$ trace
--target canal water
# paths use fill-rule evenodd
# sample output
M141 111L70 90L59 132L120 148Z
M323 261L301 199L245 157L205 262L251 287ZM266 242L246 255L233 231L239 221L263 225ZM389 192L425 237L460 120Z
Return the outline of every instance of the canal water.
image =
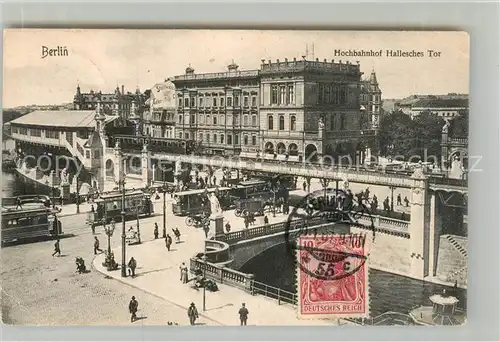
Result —
M370 316L375 317L381 314L389 311L407 314L412 309L417 306L424 305L431 305L429 298L432 294L441 293L444 288L449 293L453 293L453 287L445 286L416 280L406 277L373 269L369 269L370 301ZM291 292L295 292L295 281L296 271L294 259L286 249L284 243L273 247L265 251L251 260L240 269L241 272L254 274L257 281ZM466 290L458 288L456 295L460 301L458 306L463 309L466 309L466 303L467 299Z

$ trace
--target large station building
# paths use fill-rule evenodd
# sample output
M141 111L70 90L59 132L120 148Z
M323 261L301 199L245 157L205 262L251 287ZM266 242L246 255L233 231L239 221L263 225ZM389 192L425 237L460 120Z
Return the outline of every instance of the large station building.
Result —
M372 147L380 112L381 93L374 71L367 81L362 80L360 65L341 61L284 59L284 61L262 61L259 69L242 71L234 61L228 65L226 72L197 74L190 64L184 74L172 77L170 81L175 85L177 106L176 110L155 111L152 106L144 127L144 133L151 136L195 140L200 144L205 153L230 155L237 154L244 156L296 160L313 160L323 155L337 156L348 155L361 161L367 147ZM369 115L368 125L363 125L362 115Z

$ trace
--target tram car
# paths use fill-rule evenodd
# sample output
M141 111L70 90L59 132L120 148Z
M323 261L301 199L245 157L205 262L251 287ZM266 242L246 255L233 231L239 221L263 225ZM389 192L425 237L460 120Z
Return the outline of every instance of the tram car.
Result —
M16 207L2 207L1 227L2 243L8 243L30 239L56 236L62 234L62 226L59 220L57 220L56 215L59 212L55 209L49 208L42 203L29 203L22 205L22 208Z
M149 151L159 153L186 154L190 154L195 152L196 144L195 140L191 140L172 138L167 138L153 137L146 135L136 136L138 135L121 135L119 134L111 137L112 142L110 143L111 147L115 145L118 140L123 151L141 151L146 143Z
M107 224L113 220L117 222L122 220L122 191L113 191L113 192L102 194L99 199L95 200L96 207L95 212L89 214L88 224L93 225L99 225L105 220ZM125 220L135 219L138 217L148 217L152 215L154 211L154 208L151 199L151 194L145 192L141 190L126 190L125 195Z

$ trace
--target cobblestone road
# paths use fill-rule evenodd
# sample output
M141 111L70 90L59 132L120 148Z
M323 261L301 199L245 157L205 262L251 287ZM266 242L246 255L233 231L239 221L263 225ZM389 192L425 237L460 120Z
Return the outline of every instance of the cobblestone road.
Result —
M84 226L84 215L62 217L64 232L70 232L76 235L61 240L62 257L51 257L53 250L53 241L48 241L8 247L2 249L2 310L3 322L9 324L38 325L165 325L170 321L185 325L189 324L186 309L112 279L107 279L101 274L93 270L89 274L76 274L75 257L80 256L84 258L89 269L93 255L93 238L89 228ZM130 323L128 304L131 296L136 296L139 302L138 317L144 317L134 323ZM102 233L97 235L101 242L101 248L107 248L107 237ZM200 317L199 324L217 325L217 323ZM119 244L119 233L112 237L113 245Z

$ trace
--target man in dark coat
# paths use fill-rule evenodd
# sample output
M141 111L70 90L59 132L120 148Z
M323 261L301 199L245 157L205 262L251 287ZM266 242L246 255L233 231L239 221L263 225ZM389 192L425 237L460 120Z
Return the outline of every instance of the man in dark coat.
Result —
M100 248L100 244L98 239L96 235L94 238L95 238L94 245L94 254L96 255L98 250L101 254L103 252Z
M194 303L191 303L190 307L188 308L188 312L187 312L190 322L191 325L195 325L195 322L198 317L198 312L196 307Z
M165 244L168 251L170 251L170 248L172 244L172 239L170 235L168 233L165 238Z
M60 245L60 241L61 240L57 239L54 245L54 254L53 252L52 256L55 256L57 253L59 257L61 254Z
M154 238L157 239L158 239L159 234L158 225L155 221L154 232Z
M245 325L246 327L247 323L247 320L249 312L247 308L245 307L245 303L242 303L242 307L239 310L240 322L242 326Z
M131 314L131 322L133 322L137 319L136 314L138 310L138 302L135 298L135 296L132 296L132 298L129 304L129 311Z
M128 263L129 271L129 275L132 275L130 276L135 277L135 270L137 266L137 262L136 261L132 256Z

